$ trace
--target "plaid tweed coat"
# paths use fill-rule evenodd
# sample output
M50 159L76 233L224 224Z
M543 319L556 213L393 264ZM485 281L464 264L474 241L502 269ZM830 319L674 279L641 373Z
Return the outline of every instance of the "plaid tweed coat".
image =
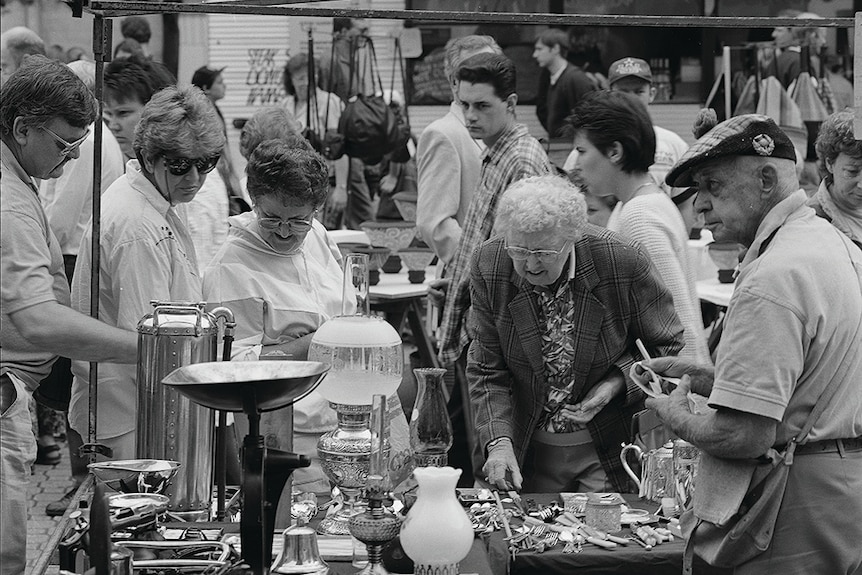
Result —
M628 481L619 459L621 443L630 441L631 415L643 407L644 393L628 378L629 368L637 356L634 341L639 337L656 356L675 355L683 346L683 327L674 310L672 298L643 250L615 233L589 225L584 235L575 245L575 273L571 283L577 321L574 336L575 361L572 367L575 383L569 403L577 403L614 368L621 369L627 380L626 394L611 401L587 426L608 478L618 491L628 491ZM533 286L515 272L502 238L492 238L476 251L472 264L470 331L473 338L469 350L467 372L478 446L482 452L489 441L500 437L510 437L521 467L547 396L547 386L544 376L541 332L545 325ZM473 461L480 468L485 462Z

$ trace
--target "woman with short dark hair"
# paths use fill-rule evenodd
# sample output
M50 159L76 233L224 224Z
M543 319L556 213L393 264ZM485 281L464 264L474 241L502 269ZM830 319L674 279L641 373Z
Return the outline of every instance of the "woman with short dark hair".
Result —
M685 346L679 356L702 362L710 362L696 287L696 270L688 254L688 232L680 212L669 197L653 181L648 171L655 159L655 132L645 104L632 94L615 91L588 94L577 107L571 119L575 132L575 147L578 152L576 167L591 193L597 196L615 196L619 201L607 223L607 228L640 243L646 250L657 269L660 277L672 292L675 308L685 328Z

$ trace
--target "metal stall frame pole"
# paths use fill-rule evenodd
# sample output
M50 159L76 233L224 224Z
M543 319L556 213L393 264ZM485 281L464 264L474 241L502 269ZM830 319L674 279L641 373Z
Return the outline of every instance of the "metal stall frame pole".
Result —
M95 124L94 147L93 178L92 199L92 212L90 290L90 316L95 319L99 319L100 265L100 236L102 145L104 124L103 119L103 95L104 61L110 58L112 39L112 20L96 13L93 24L93 48L95 64L95 97L97 101L97 116ZM95 462L95 457L98 452L111 458L112 454L107 448L97 446L98 380L98 363L90 362L88 389L89 410L88 417L88 442L80 450L89 454L90 463Z
M809 18L680 16L526 13L512 12L481 12L339 8L293 6L300 2L304 4L324 2L328 0L230 0L208 3L153 3L141 0L90 0L86 11L109 18L130 15L176 13L242 14L288 16L346 17L362 19L406 20L416 22L459 23L463 22L538 25L557 25L634 26L672 28L696 27L709 28L740 28L805 27L810 26L839 28L854 28L854 18L833 18L813 19Z

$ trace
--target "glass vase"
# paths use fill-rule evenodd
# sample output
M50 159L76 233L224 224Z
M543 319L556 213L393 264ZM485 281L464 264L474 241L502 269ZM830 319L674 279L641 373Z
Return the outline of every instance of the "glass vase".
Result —
M442 467L448 464L448 452L453 442L453 431L447 408L444 390L444 376L447 370L440 368L420 368L414 370L419 390L410 421L410 443L417 467Z

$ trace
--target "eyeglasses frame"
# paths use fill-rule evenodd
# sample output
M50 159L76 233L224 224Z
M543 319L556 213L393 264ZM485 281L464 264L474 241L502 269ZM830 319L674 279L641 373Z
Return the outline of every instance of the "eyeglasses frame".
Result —
M572 246L572 242L567 242L558 250L530 250L517 246L511 246L506 243L505 248L508 255L514 261L527 261L530 256L534 256L542 263L546 264L552 262L566 252L571 250ZM513 255L513 250L518 250L514 252L520 255Z
M287 226L287 232L301 233L308 232L313 225L313 221L315 217L319 212L321 208L315 208L307 218L292 218L286 221L279 218L263 218L258 215L257 220L260 227L268 231L282 233L283 227ZM272 222L276 222L274 225Z
M63 149L60 150L60 154L65 157L70 155L82 145L90 135L91 130L88 128L83 136L74 142L69 142L44 125L40 128L46 132L59 144L63 145Z

